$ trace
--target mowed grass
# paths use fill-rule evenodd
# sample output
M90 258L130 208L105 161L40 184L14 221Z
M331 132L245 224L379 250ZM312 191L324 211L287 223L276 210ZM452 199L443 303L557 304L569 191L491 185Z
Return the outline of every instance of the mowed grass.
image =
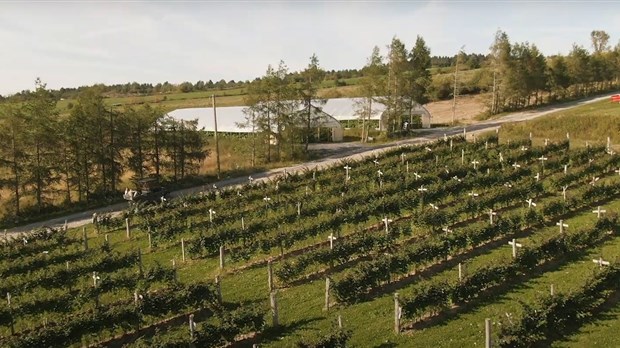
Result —
M620 104L611 102L607 99L602 101L576 107L569 110L553 113L537 119L521 122L502 125L500 129L500 139L522 139L528 137L531 131L535 145L543 143L545 138L555 141L565 139L568 132L573 146L584 146L587 141L591 144L605 145L609 136L615 149L620 149Z

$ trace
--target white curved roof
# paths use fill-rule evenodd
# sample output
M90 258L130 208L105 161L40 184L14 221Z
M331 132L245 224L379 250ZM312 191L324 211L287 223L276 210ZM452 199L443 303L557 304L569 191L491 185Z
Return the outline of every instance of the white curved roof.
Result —
M247 124L247 115L243 111L249 108L243 106L237 106L233 107L218 107L216 111L217 113L218 132L237 133L253 133L251 125L245 127L239 126L242 124ZM202 129L206 131L215 131L214 125L213 108L208 107L206 108L193 108L177 109L167 113L171 117L178 120L184 120L189 121L198 119L198 129ZM342 128L341 124L335 118L324 112L319 112L317 109L313 109L311 120L311 127Z
M358 103L362 103L362 98L337 98L335 99L328 99L325 105L321 106L322 110L336 119L340 121L347 120L356 120L361 118L355 111L359 108ZM372 101L372 114L371 119L375 120L379 120L386 108L384 104Z

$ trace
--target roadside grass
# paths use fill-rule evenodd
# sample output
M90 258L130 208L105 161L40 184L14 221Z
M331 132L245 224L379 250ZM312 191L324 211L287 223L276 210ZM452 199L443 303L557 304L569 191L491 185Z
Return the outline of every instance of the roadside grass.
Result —
M553 113L533 120L502 125L500 129L500 139L521 139L529 137L529 133L532 132L534 143L539 144L544 143L545 138L555 141L566 138L568 132L571 140L571 146L584 146L586 141L593 145L606 145L607 137L609 137L613 145L618 146L620 142L620 104L612 103L608 100L601 101L576 107L569 110Z

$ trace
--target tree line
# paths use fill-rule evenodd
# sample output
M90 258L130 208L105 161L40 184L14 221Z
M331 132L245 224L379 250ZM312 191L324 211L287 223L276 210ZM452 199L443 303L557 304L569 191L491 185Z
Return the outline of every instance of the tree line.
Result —
M198 131L196 121L191 122L172 119L159 110L147 105L139 109L126 107L122 110L114 110L105 104L101 91L96 88L85 89L78 95L75 107L66 115L60 115L56 107L57 99L38 78L35 90L21 103L0 103L0 131L4 136L0 138L0 187L11 194L2 198L8 201L8 213L18 219L32 213L42 213L57 203L58 197L66 204L118 198L118 185L124 175L131 173L135 179L145 178L152 174L176 181L195 173L206 156L204 135ZM27 201L33 201L32 205L25 207Z

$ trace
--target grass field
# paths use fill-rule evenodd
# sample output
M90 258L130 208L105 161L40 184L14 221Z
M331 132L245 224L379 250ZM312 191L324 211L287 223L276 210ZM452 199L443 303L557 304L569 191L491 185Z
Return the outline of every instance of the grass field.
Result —
M527 138L531 131L535 144L543 144L545 137L556 141L565 138L568 132L571 139L571 145L584 146L586 141L593 145L606 145L607 137L610 137L612 144L616 146L620 145L620 104L612 103L608 100L604 100L548 115L534 120L502 125L500 132L502 138Z

